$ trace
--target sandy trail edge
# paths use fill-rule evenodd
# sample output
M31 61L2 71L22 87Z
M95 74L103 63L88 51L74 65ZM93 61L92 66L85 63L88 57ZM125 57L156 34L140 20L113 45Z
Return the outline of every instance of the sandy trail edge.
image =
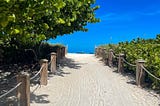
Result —
M143 89L139 88L136 85L129 83L135 81L125 76L123 76L117 73L113 72L113 69L111 69L107 66L104 66L102 62L101 62L91 54L68 54L66 59L62 60L64 61L63 67L58 71L57 75L52 75L50 76L48 81L49 81L47 86L40 86L42 87L37 86L31 87L31 106L160 106L160 99L158 95L150 91L147 91Z

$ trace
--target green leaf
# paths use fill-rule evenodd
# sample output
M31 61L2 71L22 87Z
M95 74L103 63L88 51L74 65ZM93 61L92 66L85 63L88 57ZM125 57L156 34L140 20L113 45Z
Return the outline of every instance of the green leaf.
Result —
M6 21L3 21L0 23L2 27L6 27L8 24L8 20L4 20Z
M61 24L65 24L65 21L61 18L59 18L58 22Z
M49 27L47 23L44 23L44 27L46 30L50 28Z
M16 34L20 33L20 30L16 29L14 29L14 34Z
M7 3L11 1L9 0L5 0Z

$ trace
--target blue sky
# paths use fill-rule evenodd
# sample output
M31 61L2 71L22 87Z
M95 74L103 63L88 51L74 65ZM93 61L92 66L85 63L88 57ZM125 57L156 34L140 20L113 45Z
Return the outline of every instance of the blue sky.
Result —
M160 0L97 0L95 4L100 5L100 9L96 11L96 17L101 19L100 23L86 25L89 30L88 32L75 32L75 33L71 35L67 35L59 37L58 38L53 40L49 40L48 42L53 43L61 43L69 46L69 52L84 52L89 53L94 51L95 44L96 45L112 43L117 43L123 41L129 41L133 39L138 37L145 38L155 38L156 34L160 34Z

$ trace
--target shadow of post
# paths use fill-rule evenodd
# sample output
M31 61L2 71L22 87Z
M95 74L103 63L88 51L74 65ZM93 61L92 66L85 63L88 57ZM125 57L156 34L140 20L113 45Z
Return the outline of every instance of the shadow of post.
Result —
M65 57L66 58L61 59L59 64L57 65L57 69L56 73L53 74L63 77L65 76L63 75L70 74L72 73L70 72L65 72L63 68L66 67L70 68L71 69L80 69L82 66L83 65L86 63L80 63L75 61L74 59ZM52 74L49 74L49 76L52 76Z

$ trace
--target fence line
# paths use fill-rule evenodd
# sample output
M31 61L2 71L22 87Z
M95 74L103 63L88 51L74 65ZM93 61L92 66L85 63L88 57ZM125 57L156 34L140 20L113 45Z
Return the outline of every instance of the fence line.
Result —
M50 62L49 61L48 65L51 65L52 60L53 62L53 57Z
M113 59L111 58L115 58L119 59L118 62L118 70L116 71L121 72L125 71L123 70L124 64L125 63L131 66L136 67L136 83L139 87L139 85L142 86L143 86L144 81L145 77L145 73L143 72L145 72L157 80L160 81L160 78L157 77L147 70L144 66L144 65L146 61L145 61L141 59L136 60L136 65L134 64L129 63L128 61L124 59L124 53L123 55L121 54L120 53L118 58L116 55L115 56L112 49L110 49L108 53L108 59L104 59L106 60L105 62L108 66L112 67L112 65ZM103 53L107 51L102 50L104 49L100 47L99 48L95 48L95 56L99 57L103 57L101 58L105 57L100 54L105 54Z
M160 81L160 78L157 77L151 73L142 65L140 66L151 76Z
M16 89L23 83L21 82L16 85L16 86L5 93L1 95L0 94L0 99L4 97L15 90Z
M119 57L115 55L114 54L112 51L111 53L113 57L118 59Z
M50 66L52 61L53 61L54 58L52 58L50 62L49 61L48 66Z
M57 61L58 61L63 58L65 57L65 55L67 52L65 47L57 49L57 53L52 52L51 55L51 59L49 63L48 64L48 60L44 59L42 59L42 64L40 60L41 67L40 69L33 77L29 78L29 74L27 73L23 73L19 75L14 76L9 80L11 80L17 76L17 84L18 83L16 86L5 93L1 95L0 94L0 99L4 97L15 90L16 89L18 89L18 94L19 92L20 94L20 95L19 99L23 99L23 101L22 105L25 106L29 106L30 102L30 81L37 77L40 73L40 77L37 79L40 80L40 85L47 85L48 69L50 66L51 70L52 71L56 71L57 65ZM19 86L23 87L20 90ZM13 105L12 103L11 105ZM18 96L19 94L17 95Z
M40 69L34 76L30 78L30 81L37 77L39 75L37 74L41 74L40 73L44 67L44 64Z
M123 58L123 61L127 64L131 66L135 67L137 66L128 62Z

